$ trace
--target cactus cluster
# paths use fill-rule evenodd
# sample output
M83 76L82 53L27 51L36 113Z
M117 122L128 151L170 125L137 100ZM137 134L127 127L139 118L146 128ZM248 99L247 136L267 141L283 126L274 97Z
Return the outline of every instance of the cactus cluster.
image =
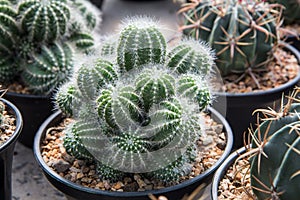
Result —
M173 47L169 46L158 21L148 17L127 18L120 27L121 31L114 38L104 42L101 50L78 67L73 78L67 83L60 87L56 95L56 102L59 108L65 113L72 116L76 121L67 128L63 144L68 152L78 158L92 160L96 163L99 176L103 179L117 180L128 173L140 173L148 177L153 177L166 182L177 181L182 176L190 172L197 152L196 142L201 134L201 112L211 101L210 87L208 82L214 60L213 53L210 48L196 40L188 39L179 42Z
M92 30L97 27L100 20L100 11L93 8L90 2L86 0L22 0L16 1L0 0L0 22L1 26L0 35L0 82L3 84L8 84L13 81L18 79L34 93L47 94L51 92L55 87L59 85L69 77L72 72L75 53L82 54L92 50L96 37L96 33Z
M293 200L299 199L300 181L300 134L299 130L300 126L300 118L299 114L300 110L300 100L298 94L300 92L300 88L297 88L293 94L289 97L288 102L278 113L274 111L264 110L261 111L263 115L269 116L259 126L253 135L252 148L257 153L250 159L251 169L250 168L252 190L258 199L270 199Z
M284 24L294 24L292 23L300 24L300 1L298 0L268 0L268 2L273 3L277 3L282 5L285 7L283 13L284 20Z
M270 57L271 51L276 45L278 41L277 27L280 22L281 14L280 5L268 4L263 1L249 0L191 0L190 3L183 4L182 8L179 11L180 16L182 17L183 21L180 27L184 34L208 42L212 48L216 50L217 59L216 62L221 74L224 76L234 73L247 73L254 69L263 67Z

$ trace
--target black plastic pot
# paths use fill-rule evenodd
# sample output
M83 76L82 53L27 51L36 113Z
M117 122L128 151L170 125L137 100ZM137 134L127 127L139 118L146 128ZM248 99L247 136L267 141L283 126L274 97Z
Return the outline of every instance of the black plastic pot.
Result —
M232 129L234 136L234 149L237 149L243 146L244 132L248 132L247 131L251 124L254 129L256 128L257 117L252 113L259 108L263 108L274 107L274 105L279 106L283 93L287 94L294 89L300 79L300 72L294 79L278 87L266 91L262 91L245 93L231 93L219 92L215 93L215 100L212 106L213 107L225 116ZM285 49L293 53L296 57L300 64L300 52L292 46L286 43Z
M54 107L50 96L40 96L36 95L22 94L7 92L4 97L18 107L23 117L24 124L23 127L22 132L19 138L19 142L30 148L33 148L34 137L41 124L44 122L47 117L53 113Z
M232 152L229 156L222 164L218 169L214 175L213 178L211 186L211 199L214 200L218 200L218 189L220 181L222 180L228 169L235 161L238 157L240 155L246 152L246 148L242 147L236 151Z
M23 122L21 114L17 108L10 102L4 99L0 98L0 101L4 102L7 106L7 108L8 112L16 117L16 127L15 131L12 135L5 143L0 146L0 199L3 200L11 200L12 198L12 183L11 179L12 173L12 166L14 149L18 136L19 136L22 129Z
M299 37L293 36L287 36L286 40L286 44L287 43L291 45L297 49L299 52L300 50L300 35L297 36Z
M217 111L212 108L208 108L211 115L217 122L222 123L227 134L227 142L225 150L223 154L217 162L209 169L200 175L194 178L177 185L165 188L159 190L155 190L140 192L114 192L98 190L85 187L74 183L65 179L60 176L49 167L45 163L42 158L41 153L41 143L46 134L46 130L51 127L57 125L61 120L61 113L57 112L50 116L41 126L35 138L34 147L34 153L37 160L44 173L47 178L55 187L66 195L70 199L76 199L80 200L85 199L94 200L98 199L109 200L118 200L122 199L135 200L141 200L145 199L149 200L148 196L150 193L156 195L164 195L170 199L174 200L183 198L182 197L186 194L190 193L194 190L201 184L210 182L213 174L230 153L232 148L233 142L233 136L230 127L224 118Z

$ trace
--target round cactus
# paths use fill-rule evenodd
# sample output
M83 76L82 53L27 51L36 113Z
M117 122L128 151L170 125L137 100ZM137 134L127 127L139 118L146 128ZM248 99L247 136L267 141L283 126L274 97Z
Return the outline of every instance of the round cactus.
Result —
M63 111L73 108L72 113L75 120L84 121L86 126L81 126L80 130L76 132L83 145L90 153L99 167L97 168L100 178L105 179L112 177L112 181L126 173L141 173L146 176L152 177L168 182L178 180L181 175L185 175L191 171L191 163L197 152L193 146L201 134L201 118L199 113L210 103L210 89L207 82L213 63L214 56L209 48L194 40L196 47L187 50L198 57L192 55L190 64L186 59L183 71L176 70L175 64L179 66L179 51L168 52L164 34L159 30L159 26L146 17L127 20L115 40L107 40L101 51L96 62L88 62L80 67L76 76L71 81L71 88L78 92L71 90L67 94L64 89L58 91L57 100L58 106L66 106ZM80 102L81 106L73 106L74 102ZM191 38L187 46L192 44ZM74 97L73 94L81 94Z
M280 12L276 11L275 6L262 2L258 2L253 0L243 1L238 0L214 1L203 0L194 2L189 4L180 11L184 18L184 21L181 29L185 35L208 42L211 47L216 50L217 59L216 63L222 75L225 76L231 73L245 73L247 70L264 66L265 62L268 61L272 48L277 44L277 25L280 20Z
M67 30L68 22L70 18L70 10L66 3L66 0L25 0L20 3L18 8L18 12L21 17L21 22L23 30L28 34L30 40L35 41L52 41L56 40L60 36L64 35Z
M70 46L66 44L62 45L56 43L49 48L45 46L42 47L42 51L39 55L34 55L32 63L25 64L25 69L22 74L22 78L25 83L29 86L29 88L37 92L46 93L50 93L56 87L67 79L71 75L73 67L73 52Z
M148 18L148 20L133 19L133 20L130 19L125 22L123 26L126 27L122 31L119 40L117 50L117 61L121 69L128 71L144 64L151 63L160 63L164 62L166 51L166 42L164 37L160 31L157 23L152 19Z
M252 143L252 149L261 148L260 153L258 153L251 158L251 184L254 192L258 199L267 199L269 198L285 200L294 200L299 199L300 179L300 169L299 165L300 161L300 138L299 131L300 123L299 119L300 105L299 103L291 103L291 100L299 101L299 98L295 95L288 100L288 103L281 113L276 113L274 117L268 118L258 127L254 134L258 138L263 138L262 143L257 143L257 139L254 139ZM269 111L264 113L269 114Z

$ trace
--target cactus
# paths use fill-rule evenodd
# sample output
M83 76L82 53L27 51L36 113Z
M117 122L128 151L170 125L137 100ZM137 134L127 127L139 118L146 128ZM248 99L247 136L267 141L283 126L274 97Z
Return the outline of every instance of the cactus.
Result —
M267 114L271 114L271 117L267 118L257 129L254 134L257 138L261 138L265 139L261 143L257 143L257 139L252 140L252 149L260 148L259 152L250 160L251 166L251 185L256 196L260 199L269 199L294 200L299 199L300 179L300 137L299 130L300 124L299 115L300 107L298 94L300 90L297 88L295 93L290 97L286 106L279 113L262 110L262 113Z
M294 23L299 24L300 22L300 4L299 0L268 0L268 2L273 3L277 3L282 4L285 8L283 12L284 22L284 24L292 24Z
M216 0L212 1L204 0L193 0L191 3L183 4L184 6L179 12L183 17L183 23L180 28L185 35L208 42L212 48L216 50L217 59L216 64L223 76L233 73L247 73L256 68L263 67L270 57L271 50L275 47L278 42L277 33L276 29L280 21L280 12L274 4L269 4L252 0Z
M34 93L44 94L48 94L56 87L68 79L72 73L73 69L73 61L75 58L75 53L78 54L76 58L90 51L94 45L96 34L92 31L98 25L100 20L99 16L100 11L97 12L86 0L24 0L14 1L0 0L0 21L1 25L0 36L0 53L1 57L0 64L0 80L2 84L8 84L17 78L22 77L22 83Z
M125 19L120 32L115 40L108 39L100 52L93 56L76 71L74 78L59 89L56 95L56 101L61 110L71 114L74 119L84 126L78 126L72 135L76 142L72 141L70 146L70 137L66 137L64 145L69 153L82 158L88 151L97 165L97 170L101 179L109 179L115 181L126 173L140 173L148 177L153 177L166 182L178 181L180 177L189 173L196 154L195 141L201 136L201 118L199 113L210 103L211 97L210 88L208 82L214 57L211 50L207 46L192 39L188 39L178 42L177 46L168 51L166 40L158 22L147 17ZM184 63L180 62L180 56L189 57ZM78 148L74 148L73 144L78 144ZM180 49L188 50L180 52ZM67 129L73 131L72 127Z

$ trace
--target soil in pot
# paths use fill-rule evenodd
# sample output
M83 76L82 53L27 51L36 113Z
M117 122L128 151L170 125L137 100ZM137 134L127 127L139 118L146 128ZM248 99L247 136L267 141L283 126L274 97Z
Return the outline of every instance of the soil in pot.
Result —
M66 153L61 140L64 134L64 127L73 120L66 117L58 126L49 128L44 139L41 143L42 157L46 164L63 178L86 187L109 191L129 192L138 191L149 191L149 193L154 190L165 188L179 183L171 183L167 184L158 181L145 178L139 174L132 174L116 182L110 182L105 180L101 181L96 173L96 167L94 163L89 163L82 160L78 160ZM193 169L189 175L181 178L179 182L183 182L193 178L207 170L216 163L223 154L226 146L227 139L222 124L218 123L211 118L210 115L205 115L206 129L205 134L198 143L201 147L198 153L198 157L193 165Z
M12 136L16 129L16 117L9 113L6 108L7 107L0 99L0 147Z

